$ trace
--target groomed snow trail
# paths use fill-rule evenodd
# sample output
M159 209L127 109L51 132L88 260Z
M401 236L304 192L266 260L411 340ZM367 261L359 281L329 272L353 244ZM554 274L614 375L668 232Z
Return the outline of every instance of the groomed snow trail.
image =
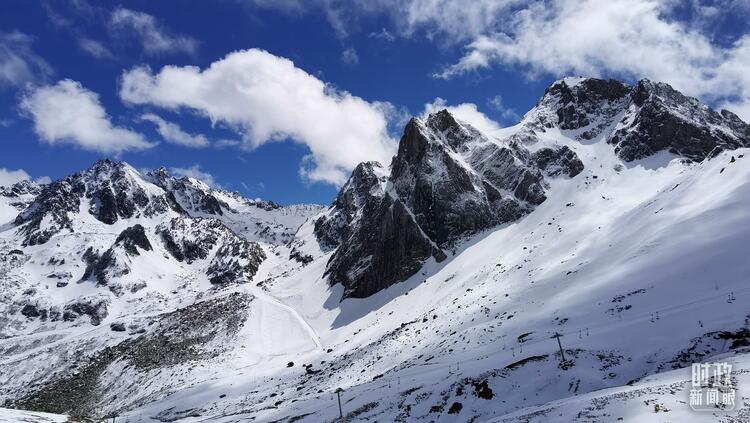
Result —
M258 299L264 302L285 310L294 317L294 318L309 336L319 350L324 350L323 346L318 335L309 323L293 308L285 304L281 301L262 290L254 285L251 284L250 293Z

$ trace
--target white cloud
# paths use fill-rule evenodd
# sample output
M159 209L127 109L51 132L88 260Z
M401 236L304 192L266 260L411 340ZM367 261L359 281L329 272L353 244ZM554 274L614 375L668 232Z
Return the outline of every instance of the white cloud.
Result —
M487 100L488 105L499 113L502 119L506 121L511 121L515 123L516 121L520 120L519 114L513 109L506 106L503 99L501 95L497 95Z
M31 179L28 173L21 169L15 170L9 170L4 168L0 168L0 186L9 186L21 181Z
M635 79L647 78L669 83L679 90L713 104L726 104L746 120L750 120L750 77L749 65L750 23L744 18L750 10L750 0L677 1L673 0L394 0L285 0L284 10L295 14L322 9L337 33L347 34L361 25L362 17L386 16L392 25L385 28L405 37L423 37L443 46L463 45L467 51L460 59L436 73L437 77L450 78L496 66L521 70L531 79L543 75L563 76L568 74ZM263 7L269 7L268 0L246 0Z
M209 144L208 139L202 134L191 134L186 132L178 125L174 123L166 121L160 117L154 114L149 113L141 116L142 120L154 123L156 125L157 131L167 142L192 148L200 148L207 147Z
M263 50L252 49L233 53L205 68L166 66L154 75L148 67L138 67L124 73L121 80L120 97L126 102L136 104L151 104L170 109L188 108L203 114L215 122L226 123L243 136L245 147L254 148L269 142L290 139L308 146L311 153L303 162L300 172L307 180L343 184L351 170L362 161L377 160L388 164L395 150L395 141L388 136L386 116L379 107L349 93L337 90L297 67L290 60L275 56Z
M111 59L115 57L112 52L100 42L95 40L83 37L78 40L80 48L95 58L100 59Z
M445 109L447 110L456 118L471 125L482 132L491 133L501 129L501 126L495 121L489 118L484 114L478 110L476 105L472 103L463 103L450 107L444 99L438 97L431 103L425 104L423 116Z
M127 150L140 150L149 148L155 145L146 141L141 134L112 124L96 93L86 89L78 82L68 79L59 81L57 84L40 87L24 95L20 105L24 113L33 120L35 133L44 141L52 145L62 143L71 144L87 150L117 154Z
M174 35L159 25L154 17L146 13L124 8L118 8L111 14L111 23L114 29L132 31L139 39L145 52L149 54L155 55L167 53L176 53L183 52L191 54L196 52L198 45L197 41L193 38L181 35Z
M285 0L278 2L266 0L245 0L259 7L271 8L297 15L312 10L322 10L331 26L339 37L347 37L350 29L358 27L358 20L364 15L384 15L393 21L393 30L405 36L411 36L418 33L423 34L428 38L448 43L453 43L470 39L482 33L488 28L494 27L500 18L499 13L509 10L511 6L522 2L518 0L474 0L470 1L460 0ZM386 28L380 34L390 34Z
M352 47L345 49L342 53L341 58L344 63L348 65L355 65L359 63L359 57L357 51Z
M604 71L618 71L636 75L648 75L655 79L681 82L696 81L696 66L714 59L714 50L708 40L700 34L690 31L683 25L665 20L663 16L667 11L666 3L653 0L615 0L604 3L594 0L575 1L571 0L561 0L551 3L535 2L509 17L505 30L479 35L469 46L469 52L456 64L440 74L445 77L487 66L494 62L529 66L531 70L559 74L573 73L597 76Z
M211 187L216 188L222 188L216 181L215 177L211 174L201 169L200 165L195 164L189 167L170 167L169 170L170 173L178 177L188 177L193 178L205 183Z
M534 2L511 16L502 29L477 36L468 46L468 52L456 63L436 75L447 78L496 65L525 67L531 77L540 74L564 75L579 74L590 76L619 75L635 79L646 78L669 83L682 92L701 98L705 101L729 104L746 119L750 118L747 104L750 97L750 36L746 35L727 48L713 43L711 38L689 23L668 19L673 3L654 0L581 1L561 0L554 2ZM721 101L728 98L733 101Z
M11 170L4 168L0 168L0 186L9 186L21 181L28 180L32 179L28 173L24 169ZM33 181L40 184L47 184L51 182L51 178L48 176L42 176Z
M35 82L44 80L52 74L52 68L39 56L32 49L33 38L23 33L16 31L8 33L0 31L0 89L4 86L18 87L30 82Z

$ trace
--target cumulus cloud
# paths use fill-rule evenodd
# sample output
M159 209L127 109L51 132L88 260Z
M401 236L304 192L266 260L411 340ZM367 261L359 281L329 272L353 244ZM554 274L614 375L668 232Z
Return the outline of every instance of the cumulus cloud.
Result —
M535 2L509 17L506 30L479 35L468 47L469 52L457 63L444 71L441 76L445 77L487 66L495 62L530 66L530 70L557 73L599 74L603 71L623 71L636 75L650 75L655 79L676 81L682 84L698 79L696 66L714 59L714 50L708 40L698 33L689 31L685 26L664 19L665 2L650 0L614 1L603 3L593 0L560 0L552 3Z
M499 64L506 66L519 66L528 70L531 77L539 74L619 75L635 79L644 77L669 83L679 90L710 102L724 103L748 119L747 107L750 91L750 35L742 36L726 48L713 43L711 38L688 23L668 19L673 3L653 0L638 0L601 2L594 0L577 1L559 0L555 2L534 2L511 16L502 29L480 35L468 44L466 54L456 63L440 72L436 76L447 78ZM721 98L733 98L727 103Z
M208 139L202 134L191 134L186 132L177 124L169 122L154 114L149 113L141 116L142 120L150 122L156 125L157 131L167 142L192 148L200 148L207 147L209 143Z
M42 81L49 77L52 73L52 69L47 62L35 53L32 48L33 38L23 33L16 31L8 33L0 30L0 88L4 87L15 87L22 86L29 82L37 82Z
M501 129L501 126L495 121L491 119L477 109L476 105L472 103L463 103L453 106L448 105L445 99L438 97L431 103L425 104L423 116L445 109L458 119L471 125L482 132L491 133Z
M111 16L111 21L112 27L116 30L127 31L135 35L140 41L144 51L148 54L155 55L170 53L177 53L182 52L192 54L196 52L198 45L197 41L190 37L170 33L166 28L162 27L152 15L142 12L124 8L119 8L114 10Z
M465 52L458 60L434 73L437 78L452 78L497 66L524 71L530 79L543 75L562 76L570 74L634 79L647 78L669 83L679 90L715 105L724 105L750 121L750 73L748 69L749 22L744 18L750 10L749 0L674 1L669 0L409 0L284 0L286 7L277 9L299 14L309 10L322 9L336 32L345 34L361 26L362 16L386 16L390 21L389 29L403 37L424 37L438 44L464 47ZM263 7L270 7L267 0L245 0Z
M28 173L24 169L11 170L4 168L0 168L0 186L9 186L21 181L28 180L32 179ZM51 178L47 176L42 176L33 181L40 184L47 184L51 182Z
M133 104L150 104L169 109L188 108L206 116L214 123L221 122L235 129L242 136L245 148L256 148L268 142L290 139L306 145L311 153L303 162L299 173L308 180L342 184L351 170L362 161L377 160L387 164L395 151L395 141L388 136L386 116L379 107L347 92L337 90L295 66L293 62L258 49L233 52L207 68L166 66L155 74L148 67L138 67L124 73L121 79L120 95L123 101Z
M20 105L23 112L34 121L34 132L44 141L52 145L59 144L71 144L83 149L105 153L118 154L127 150L139 150L151 148L154 144L148 142L141 134L125 128L113 125L99 99L97 94L85 88L78 82L66 78L53 85L43 86L25 94Z
M189 177L203 182L211 187L216 188L222 188L216 181L215 177L211 174L201 169L201 167L199 164L195 164L189 167L170 167L169 170L170 173L178 177Z
M15 170L9 170L4 168L0 168L0 186L9 186L21 181L31 179L28 173L21 169Z

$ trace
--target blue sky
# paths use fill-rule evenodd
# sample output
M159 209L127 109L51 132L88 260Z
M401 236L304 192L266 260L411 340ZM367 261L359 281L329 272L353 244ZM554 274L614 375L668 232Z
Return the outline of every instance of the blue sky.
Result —
M728 0L684 2L645 0L603 2L484 0L469 3L449 0L383 0L342 2L335 0L138 1L112 2L6 0L0 7L0 177L58 178L85 168L100 157L116 157L142 169L164 166L182 174L200 175L227 189L284 203L330 202L343 178L356 162L372 158L388 161L407 116L424 113L426 103L453 106L469 120L480 117L502 126L513 124L533 105L552 81L567 74L620 78L631 82L643 77L662 80L717 107L728 107L747 120L750 114L750 37L746 36L750 4L747 0Z

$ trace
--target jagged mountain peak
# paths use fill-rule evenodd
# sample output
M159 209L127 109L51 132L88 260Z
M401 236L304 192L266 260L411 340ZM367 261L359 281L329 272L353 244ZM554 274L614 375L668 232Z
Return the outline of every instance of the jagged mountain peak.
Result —
M584 162L577 156L575 140L583 142L579 146L598 140L613 145L611 152L625 162L645 158L665 149L695 161L724 150L750 144L747 125L731 114L719 114L695 99L682 94L667 84L643 80L633 85L610 79L570 77L553 82L516 130L503 139L483 133L445 109L411 119L406 126L388 174L375 172L384 169L369 164L358 166L340 192L330 211L316 222L315 231L321 243L337 249L326 267L332 283L342 282L349 296L367 296L410 275L431 257L439 261L466 236L503 223L514 221L529 213L546 200L551 178L576 176L584 170ZM384 251L382 245L389 245L390 250ZM394 257L392 250L402 252Z
M41 189L42 185L38 183L27 180L22 180L11 185L5 186L0 186L0 195L7 196L18 196L22 195L29 194L37 195Z
M321 244L336 249L327 266L331 283L343 283L346 296L361 297L370 295L412 275L430 258L441 261L447 257L446 252L467 235L519 218L544 201L548 183L545 178L563 175L574 176L584 167L573 151L565 147L545 148L532 153L520 145L503 142L485 135L466 122L462 122L445 109L428 115L412 118L406 126L388 174L380 164L364 163L357 167L341 190L331 209L315 222L315 232Z
M632 85L618 81L592 78L563 78L552 83L534 108L525 115L522 124L526 131L521 138L527 142L535 142L534 132L542 132L556 128L581 141L589 141L602 138L614 146L614 152L626 162L648 157L661 151L666 150L689 159L699 161L725 150L750 145L750 126L729 111L717 112L697 99L683 94L666 83L643 79Z
M425 150L428 143L444 144L456 151L464 150L469 142L486 139L484 135L474 127L459 119L446 108L426 115L412 118L406 125L397 156L408 161L421 156Z

